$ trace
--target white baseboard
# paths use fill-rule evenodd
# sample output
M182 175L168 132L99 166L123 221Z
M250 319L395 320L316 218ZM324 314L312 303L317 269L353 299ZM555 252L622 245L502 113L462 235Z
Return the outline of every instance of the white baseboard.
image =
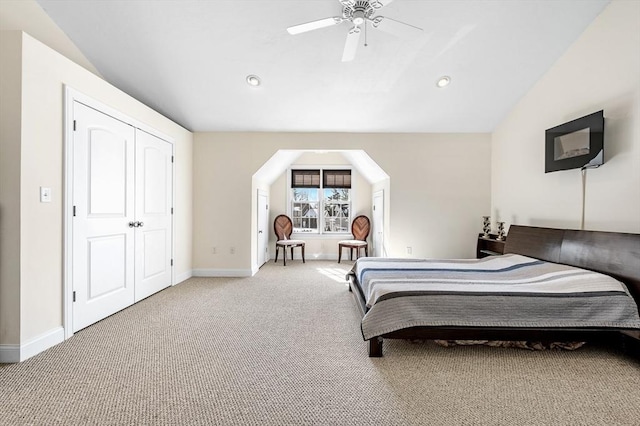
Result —
M21 345L0 345L0 363L12 363L21 362L38 354L64 341L64 328L60 326L32 339Z
M21 357L20 361L23 361L39 353L64 341L64 328L60 326L30 340L21 346Z
M251 269L195 269L191 271L192 275L190 276L199 277L250 277L254 275L260 270L255 264ZM338 257L334 254L313 254L305 257L305 261L322 260L326 260L337 261ZM302 261L301 257L294 256L294 261ZM270 262L274 262L274 256L266 261L266 263ZM282 263L282 258L278 259L278 263ZM343 260L348 260L348 256L346 256Z
M20 362L20 345L1 344L0 347L0 363L15 363Z
M252 277L252 269L195 269L192 271L194 277Z
M305 260L333 260L337 261L339 257L335 254L323 253L325 254L315 254L307 255L305 256ZM348 259L348 254L347 257ZM344 255L343 258L344 260Z
M190 270L183 273L176 275L176 279L174 285L178 284L192 277L193 275L193 271Z
M333 260L337 261L338 259L337 254L329 253L325 253L321 254L305 254L305 261L314 260ZM294 260L302 260L301 256L297 255L294 256ZM282 255L277 259L279 264L282 260ZM343 254L343 259L348 259L348 252L345 257ZM274 256L270 259L275 259L275 254ZM291 260L288 256L286 260Z

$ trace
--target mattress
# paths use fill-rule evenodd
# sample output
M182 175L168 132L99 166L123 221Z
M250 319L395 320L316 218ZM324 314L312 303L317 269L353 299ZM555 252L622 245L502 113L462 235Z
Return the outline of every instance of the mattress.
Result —
M365 340L399 330L416 326L439 327L557 328L640 329L640 319L637 305L624 284L607 275L570 266L548 262L516 254L508 254L480 259L437 260L377 258L359 258L347 276L357 284L366 303L367 310L362 320L362 333Z

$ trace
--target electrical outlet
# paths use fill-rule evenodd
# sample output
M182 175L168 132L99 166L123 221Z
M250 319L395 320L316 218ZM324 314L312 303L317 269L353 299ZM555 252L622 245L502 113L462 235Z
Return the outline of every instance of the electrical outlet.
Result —
M230 247L230 254L233 254L231 255L235 254L235 247Z
M412 247L408 246L407 245L406 250L407 254L410 255L412 254Z

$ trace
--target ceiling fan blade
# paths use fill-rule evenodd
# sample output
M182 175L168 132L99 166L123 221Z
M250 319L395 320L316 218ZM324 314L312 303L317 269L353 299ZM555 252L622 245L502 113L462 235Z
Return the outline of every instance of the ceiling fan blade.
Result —
M353 60L358 46L361 31L358 26L355 26L348 32L343 53L342 62L347 62Z
M337 0L345 7L351 7L355 6L356 2L356 0Z
M377 10L387 5L393 1L394 0L372 0L371 2L370 0L370 5L373 9Z
M340 17L331 17L297 25L287 28L287 31L291 34L297 34L334 25L341 23L344 19Z
M419 32L424 31L420 28L410 24L399 21L386 17L381 16L377 16L369 20L373 28L379 29L388 33L398 36L410 36L414 35Z

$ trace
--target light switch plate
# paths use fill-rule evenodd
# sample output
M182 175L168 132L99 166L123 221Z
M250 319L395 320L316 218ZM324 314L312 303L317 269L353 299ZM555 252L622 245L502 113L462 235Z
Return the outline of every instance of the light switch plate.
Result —
M40 202L47 203L51 202L52 200L51 192L51 188L44 187L40 187Z

